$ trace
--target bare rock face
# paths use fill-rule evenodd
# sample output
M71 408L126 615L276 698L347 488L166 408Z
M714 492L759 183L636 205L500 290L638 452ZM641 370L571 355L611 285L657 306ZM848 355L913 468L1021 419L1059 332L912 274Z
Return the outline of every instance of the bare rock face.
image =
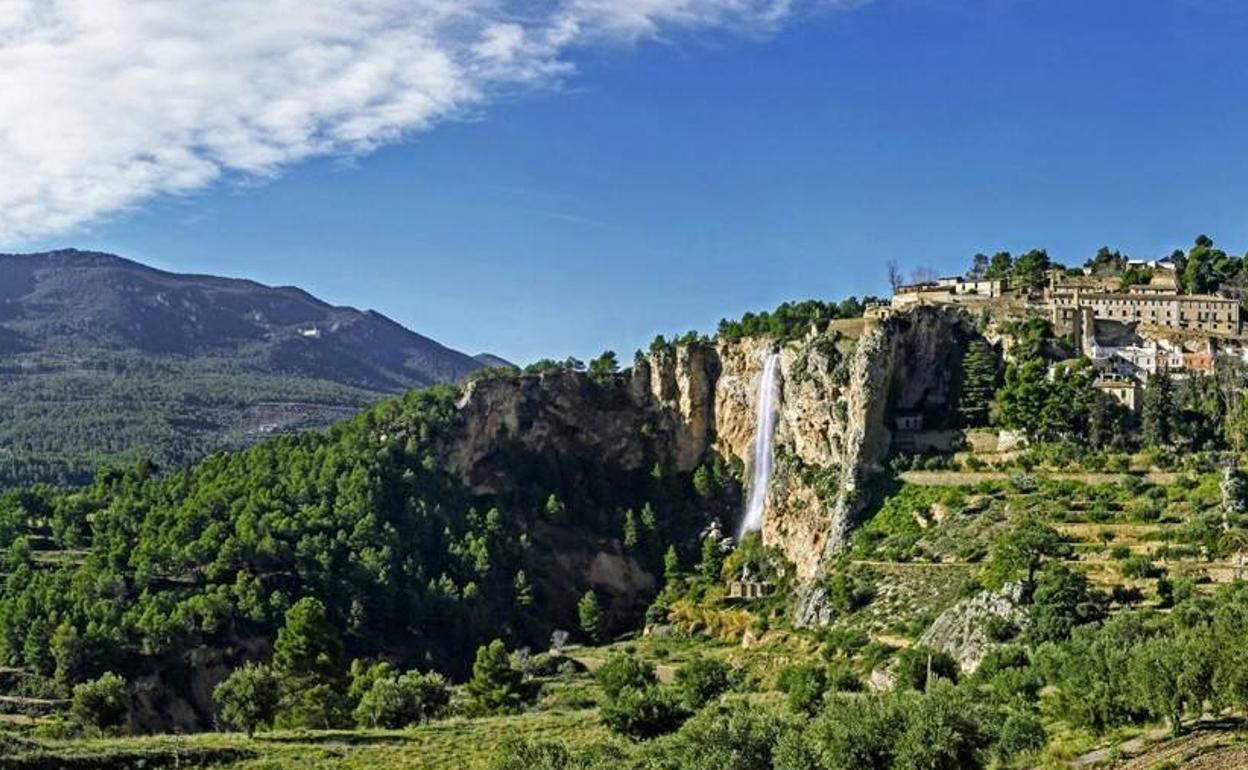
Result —
M954 405L965 344L977 334L966 317L951 308L919 307L879 321L869 321L857 336L814 328L805 338L782 345L764 338L681 345L661 349L638 361L609 399L582 374L554 372L537 376L483 380L469 385L460 404L464 429L448 450L449 466L477 493L497 493L509 482L508 452L516 449L558 455L590 453L617 467L636 469L660 451L678 472L692 472L714 452L751 475L760 378L767 356L778 350L781 397L774 441L775 469L768 489L763 541L778 548L796 565L799 579L815 578L826 560L843 549L864 503L863 484L879 470L892 440L890 423L899 410L938 414Z
M947 610L938 617L921 637L919 644L948 653L955 659L963 672L974 672L995 643L989 634L988 628L993 619L1019 627L1025 622L1026 612L1022 602L1023 592L1021 583L1012 583L995 592L983 592Z
M868 323L856 340L833 331L815 332L781 348L781 403L775 438L776 468L768 491L763 530L764 541L783 550L803 580L817 576L824 561L842 550L864 502L862 484L880 469L892 441L891 418L899 411L939 412L954 405L961 358L967 342L977 334L967 320L958 312L935 308L918 308L880 322ZM758 386L764 360L776 345L772 340L747 340L718 346L720 373L715 384L714 410L715 452L741 460L748 472L752 462Z
M535 376L489 378L468 384L459 405L462 429L447 448L447 466L476 494L497 494L515 481L507 458L516 450L556 455L567 455L582 452L591 453L607 464L630 469L640 468L646 459L648 426L658 419L645 402L636 400L628 389L620 390L615 398L604 398L599 390L581 374L558 371ZM679 422L670 416L665 422L675 427Z

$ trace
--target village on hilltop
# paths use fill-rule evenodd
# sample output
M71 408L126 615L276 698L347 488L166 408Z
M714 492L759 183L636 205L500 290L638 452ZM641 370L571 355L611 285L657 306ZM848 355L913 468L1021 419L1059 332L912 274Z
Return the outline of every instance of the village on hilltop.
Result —
M1089 265L1078 271L1049 267L1038 284L1015 286L1010 277L989 278L978 275L943 277L896 285L889 304L868 307L867 317L882 318L901 310L924 305L952 305L981 310L998 320L1042 317L1051 323L1055 334L1071 340L1079 354L1090 360L1097 371L1096 387L1132 410L1139 409L1142 391L1151 375L1160 374L1181 377L1189 373L1215 374L1221 368L1248 363L1248 337L1244 334L1240 299L1217 293L1185 293L1174 257L1157 260L1128 260L1120 273L1099 275Z

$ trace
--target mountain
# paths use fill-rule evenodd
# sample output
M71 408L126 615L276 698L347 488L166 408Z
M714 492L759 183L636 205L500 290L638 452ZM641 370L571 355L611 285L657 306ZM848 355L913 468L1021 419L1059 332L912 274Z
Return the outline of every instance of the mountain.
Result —
M162 464L182 464L210 452L246 444L263 435L326 424L387 396L410 388L455 381L483 366L477 360L411 331L379 313L330 305L295 287L270 287L248 280L168 273L111 254L66 250L46 253L0 255L0 378L0 484L38 479L81 480L102 460L149 457Z
M489 353L481 353L472 357L480 364L489 368L516 368L515 364L499 356Z

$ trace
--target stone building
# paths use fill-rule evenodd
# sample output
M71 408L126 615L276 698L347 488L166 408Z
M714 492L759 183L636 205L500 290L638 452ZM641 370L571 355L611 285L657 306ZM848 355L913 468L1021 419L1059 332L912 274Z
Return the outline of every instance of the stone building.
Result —
M1083 327L1084 309L1090 310L1096 319L1165 327L1226 336L1239 335L1241 327L1240 303L1236 300L1209 295L1182 295L1171 293L1121 292L1090 292L1059 287L1046 292L1045 298L1055 330L1062 335Z

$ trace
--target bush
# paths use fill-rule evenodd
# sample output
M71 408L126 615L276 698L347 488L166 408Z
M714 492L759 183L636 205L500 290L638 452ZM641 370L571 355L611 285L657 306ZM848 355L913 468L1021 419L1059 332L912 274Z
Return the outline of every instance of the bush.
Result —
M1154 577L1158 574L1157 569L1148 556L1141 554L1130 556L1123 560L1119 568L1124 577L1142 579Z
M595 679L608 698L617 697L625 688L642 689L658 684L653 666L631 655L613 654L607 660L594 674Z
M356 707L354 714L357 724L362 727L396 729L430 720L439 715L448 706L450 693L445 677L435 672L424 674L413 671L401 675L376 679Z
M95 680L77 685L73 689L71 713L81 724L103 730L110 730L118 728L124 724L128 713L129 706L125 680L110 671Z
M864 689L862 681L850 665L846 663L840 663L829 668L827 674L828 692L834 692L851 693L860 692Z
M800 663L791 665L782 670L777 680L777 689L787 694L790 707L796 712L812 716L819 711L829 686L827 670L824 666L811 663Z
M1019 755L1037 752L1043 749L1047 743L1047 735L1041 720L1032 713L1011 714L1003 723L994 750L1000 763L1004 763Z
M669 689L653 685L640 688L628 686L606 699L600 707L600 715L603 722L613 732L638 740L653 738L676 730L690 714L683 707L677 694Z
M675 683L685 706L694 712L729 689L731 668L722 661L698 655L676 671Z
M533 741L517 738L507 738L502 744L488 765L489 770L596 770L600 768L619 768L625 760L624 753L617 747L610 745L599 745L575 753L562 743L550 741Z
M920 646L905 649L898 653L894 671L896 683L898 687L916 690L921 692L927 689L929 669L932 676L946 679L952 682L957 682L959 670L957 663L948 653Z

